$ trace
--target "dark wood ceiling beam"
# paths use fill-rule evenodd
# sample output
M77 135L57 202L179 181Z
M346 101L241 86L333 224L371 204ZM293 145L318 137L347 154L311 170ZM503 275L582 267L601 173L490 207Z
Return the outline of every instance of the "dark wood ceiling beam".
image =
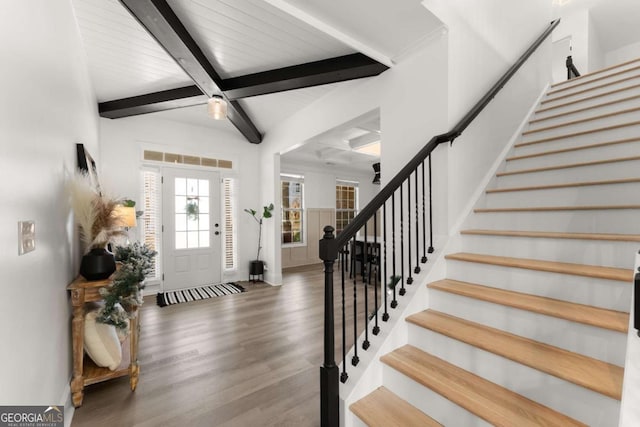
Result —
M360 53L353 54L306 63L222 80L220 87L228 99L237 99L327 84L368 77L375 76L388 69L388 67Z
M224 95L220 89L222 80L210 62L165 0L119 0L123 5L158 42L165 50L188 75L202 92L209 97L216 95ZM228 115L231 121L245 137L249 141L253 143L261 143L262 136L238 102L228 102Z
M113 119L185 107L206 104L208 99L196 85L161 91L142 95L98 103L99 116Z
M378 75L388 67L359 53L333 58L222 80L223 93L230 102L231 106L229 116L233 121L238 113L242 117L243 110L235 101L240 98L262 95L278 92ZM99 110L102 117L116 118L206 103L206 98L198 86L193 85L185 87L100 103ZM241 121L237 121L238 126L242 125Z

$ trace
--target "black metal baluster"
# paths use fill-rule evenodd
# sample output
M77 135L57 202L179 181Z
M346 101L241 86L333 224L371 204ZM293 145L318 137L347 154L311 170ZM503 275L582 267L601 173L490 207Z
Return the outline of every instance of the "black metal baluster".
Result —
M342 266L341 271L341 298L342 306L341 310L342 320L342 349L343 371L340 376L340 380L343 384L347 381L348 377L346 370L346 355L347 351L346 344L346 321L345 288L345 272L347 260L346 251L348 246L345 246L341 252L341 262Z
M421 263L426 263L428 259L426 255L427 252L426 247L426 214L425 191L426 186L425 175L425 163L423 159L422 164L422 217L423 251L423 255L421 259Z
M421 270L419 263L420 259L419 258L419 201L418 178L418 170L417 167L414 173L415 185L415 225L416 229L415 234L415 241L416 261L416 265L414 271L415 274L419 274Z
M428 253L434 253L433 240L433 230L432 207L432 176L431 157L430 153L428 157L429 171L429 223L430 245L428 249Z
M401 268L400 266L401 287L399 291L399 296L404 296L406 293L404 277L405 277L404 272L404 211L403 194L403 190L404 184L401 184L400 187L400 260Z
M364 291L365 308L364 312L365 334L365 338L362 344L362 348L366 350L370 347L369 336L369 331L368 327L369 323L368 302L368 283L370 276L369 253L367 234L367 223L365 223L364 228L364 243L362 253L363 256L362 261L362 266L363 264L365 274L363 275Z
M407 225L408 223L407 231L408 243L407 241L408 255L408 277L406 283L410 285L413 283L412 270L412 264L411 233L411 179L410 175L407 179Z
M380 328L378 324L378 314L379 310L378 299L378 288L379 284L378 280L380 259L380 252L377 239L377 210L374 214L374 236L373 251L374 255L373 258L373 262L374 268L369 269L374 271L374 296L375 304L374 302L375 318L374 327L372 331L374 335L378 335Z
M395 226L395 191L392 195L392 276L390 284L393 290L393 298L391 304L391 308L396 308L398 304L396 297L396 289L395 285L396 271L396 249Z
M382 320L386 322L389 318L388 307L388 291L386 286L387 274L387 243L386 208L386 201L383 205L383 265L382 284L384 291L383 293L384 297L384 312L382 318Z
M354 325L353 329L354 337L354 354L352 358L352 365L356 367L359 362L357 340L358 333L357 328L357 273L353 272L353 319ZM353 238L352 251L352 256L355 257L356 255L356 237L355 234Z

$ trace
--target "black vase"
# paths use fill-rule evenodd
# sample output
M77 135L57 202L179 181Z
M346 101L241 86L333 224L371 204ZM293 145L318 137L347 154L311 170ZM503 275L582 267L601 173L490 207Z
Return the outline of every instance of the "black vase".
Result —
M95 248L90 250L90 252L84 255L81 262L80 273L86 280L90 281L107 279L116 269L115 259L113 254L104 248Z

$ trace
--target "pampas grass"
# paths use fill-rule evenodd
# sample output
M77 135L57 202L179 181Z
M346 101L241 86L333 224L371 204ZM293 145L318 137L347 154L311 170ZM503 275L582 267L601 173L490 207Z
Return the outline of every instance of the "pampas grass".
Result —
M88 174L81 172L76 172L72 180L68 181L68 191L70 196L72 209L75 215L76 222L79 226L81 239L86 253L95 248L103 248L117 236L126 235L118 223L119 219L114 213L116 206L122 203L120 199L101 195L99 191L94 187Z

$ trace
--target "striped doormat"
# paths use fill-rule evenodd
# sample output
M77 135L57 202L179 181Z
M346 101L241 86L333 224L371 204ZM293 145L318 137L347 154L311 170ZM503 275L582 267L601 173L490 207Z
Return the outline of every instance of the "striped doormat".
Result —
M245 291L244 287L231 283L221 283L223 284L208 285L192 288L160 293L157 294L157 305L161 307L176 304L204 299L217 297L227 295L240 293Z

